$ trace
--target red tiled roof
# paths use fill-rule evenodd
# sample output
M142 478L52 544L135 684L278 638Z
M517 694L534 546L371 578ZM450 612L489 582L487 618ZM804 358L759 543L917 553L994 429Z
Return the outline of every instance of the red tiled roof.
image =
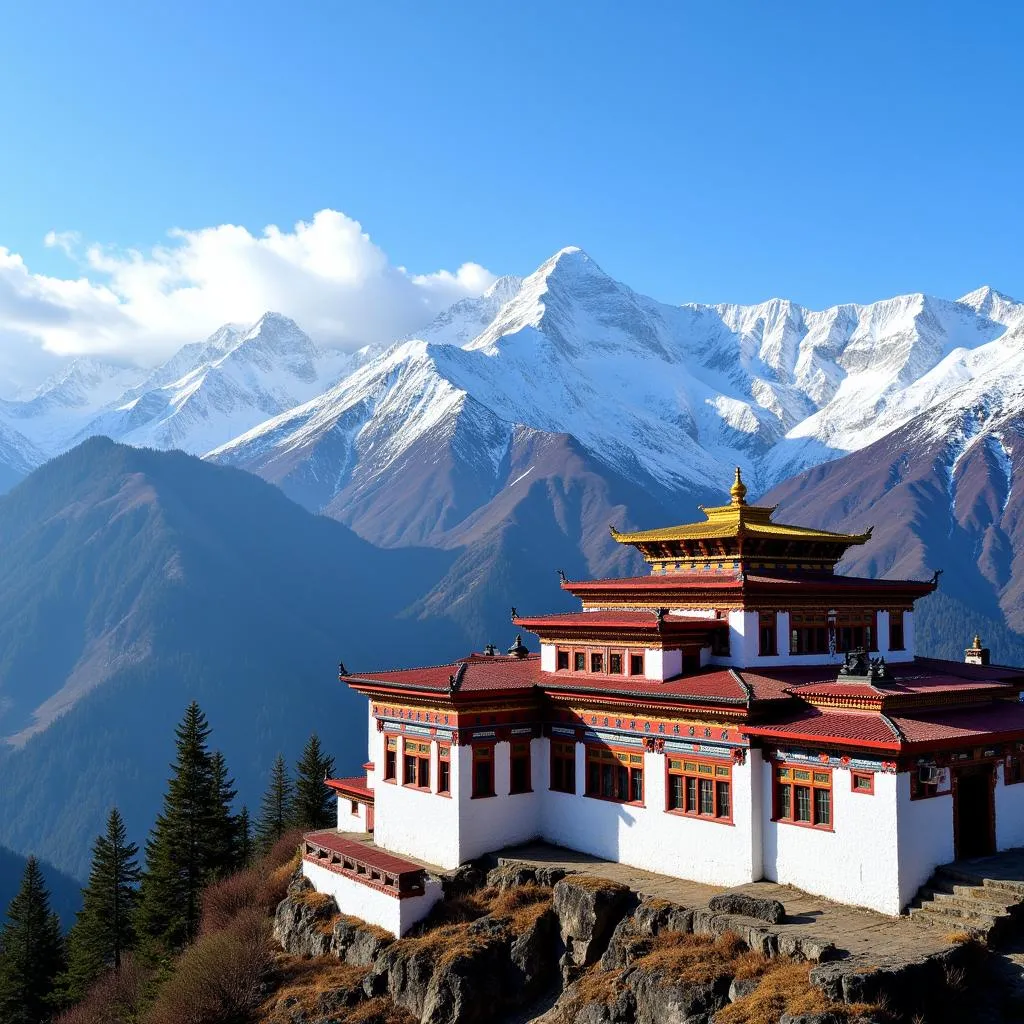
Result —
M365 776L356 776L337 779L328 779L324 781L328 787L338 792L356 797L365 801L372 802L374 798L373 792L367 785Z
M741 587L742 579L739 573L732 571L708 571L706 572L684 572L613 578L603 578L591 580L567 581L561 585L563 589L573 592L577 587L602 590L627 589L671 589L700 586L727 589Z
M881 714L871 711L835 711L810 709L771 723L741 727L742 731L748 735L779 739L808 740L824 743L833 743L850 746L866 746L897 750L900 745L899 739Z
M493 691L520 690L531 690L540 679L540 658L536 653L523 658L500 655L491 656L473 654L459 661L436 666L346 675L343 680L360 689L366 685L436 691L448 694L451 677L457 677L464 666L457 690L458 694Z
M544 690L563 692L611 693L622 696L633 694L643 698L662 697L719 703L725 701L745 704L747 697L746 692L736 675L728 669L715 669L678 677L663 682L642 677L596 674L546 673L541 685Z
M307 833L303 838L305 842L345 857L350 858L392 875L402 875L425 871L421 865L387 852L372 844L348 838L333 829Z
M594 625L610 628L618 628L656 632L659 628L658 618L650 611L597 610L593 611L562 613L542 616L521 616L516 618L515 624L533 632L561 627L572 628L586 628ZM668 614L660 621L673 632L685 631L705 632L709 629L728 628L728 620Z
M993 701L982 705L930 712L922 712L906 715L891 715L892 719L909 744L948 743L960 740L987 740L993 742L1009 738L1024 738L1024 704L1014 701Z
M847 576L822 572L767 572L749 573L745 578L737 571L708 570L703 572L671 572L641 576L563 582L562 588L570 592L580 589L597 590L638 589L667 590L697 588L758 590L780 586L799 586L805 588L839 590L896 591L909 589L926 593L934 589L932 581L877 579Z

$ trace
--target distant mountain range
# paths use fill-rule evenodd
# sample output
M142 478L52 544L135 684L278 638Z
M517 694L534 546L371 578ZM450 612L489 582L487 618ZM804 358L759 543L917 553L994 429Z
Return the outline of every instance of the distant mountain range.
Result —
M254 809L272 760L279 750L294 760L309 733L317 728L342 770L357 771L365 756L365 711L333 677L340 658L352 665L406 664L446 657L459 640L439 625L395 618L452 562L449 552L376 549L339 523L309 514L259 478L178 453L159 453L93 439L39 469L0 501L0 843L20 853L34 852L78 878L87 869L91 839L101 831L109 806L118 803L134 836L143 836L157 810L173 752L173 729L191 698L197 699L211 720L214 744L225 752L243 798Z
M1024 663L1024 547L1019 480L1024 409L1024 305L985 287L953 301L918 295L812 311L780 299L753 306L666 306L615 282L580 250L566 248L526 278L502 277L481 298L463 300L412 337L349 355L319 349L291 320L270 312L252 326L229 325L146 373L80 359L23 401L0 403L0 490L24 481L0 501L0 767L0 841L21 852L34 848L65 870L80 875L108 804L117 799L137 834L148 826L166 770L173 725L191 695L202 702L249 802L278 747L292 754L311 728L320 727L345 766L358 765L361 729L332 675L338 656L353 668L447 659L511 637L507 611L567 609L553 570L579 578L639 571L635 556L610 540L607 525L648 527L695 518L697 504L719 502L736 464L786 519L838 528L876 527L870 544L852 550L843 568L866 574L921 577L946 569L939 593L921 604L917 635L926 652L956 658L979 629L998 660ZM154 449L183 448L206 461L88 439L99 434Z

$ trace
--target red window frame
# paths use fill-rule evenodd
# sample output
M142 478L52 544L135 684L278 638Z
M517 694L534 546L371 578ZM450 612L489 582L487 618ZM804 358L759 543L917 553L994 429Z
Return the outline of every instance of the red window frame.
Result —
M438 743L438 786L437 791L438 795L447 796L451 796L450 789L451 781L450 766L450 745Z
M495 743L488 743L472 744L472 765L473 769L472 782L472 799L478 799L487 798L495 796L494 773L494 759ZM487 765L488 774L486 791L481 791L483 787L479 785L480 775L478 766Z
M867 771L851 770L850 774L851 778L851 792L866 795L874 795L874 785L875 773ZM867 782L867 786L858 786L858 780Z
M669 754L665 756L666 768L666 812L677 815L723 824L733 824L733 806L732 763L719 760ZM679 778L679 806L673 806L676 800L672 778ZM710 791L711 811L705 811L706 802L704 796ZM728 808L727 813L722 814L723 796Z
M397 734L385 734L385 753L384 758L383 781L397 785L398 755L398 740L399 738Z
M523 740L511 740L510 745L510 795L532 792L532 776L531 743L529 739ZM524 773L523 778L517 779L517 774Z
M1024 755L1017 753L1006 755L1004 760L1003 773L1003 779L1004 785L1014 785L1024 782Z
M571 794L575 794L576 790L575 756L575 741L566 741L552 739L550 743L550 756L551 766L549 788L553 791Z
M587 797L636 806L644 806L644 753L633 748L622 749L591 743L585 745L585 793Z
M774 763L773 768L773 811L772 820L780 823L813 829L819 831L834 831L835 810L833 796L833 773L831 768L823 768L813 764ZM827 821L822 814L818 794L827 792ZM807 817L798 814L807 790Z
M431 743L406 738L403 747L403 787L430 791L430 779Z
M775 612L761 612L759 616L759 656L778 656L777 618Z

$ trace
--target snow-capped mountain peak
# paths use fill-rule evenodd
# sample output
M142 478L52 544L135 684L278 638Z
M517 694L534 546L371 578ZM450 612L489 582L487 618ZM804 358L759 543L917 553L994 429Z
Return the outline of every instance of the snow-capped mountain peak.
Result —
M959 298L958 303L972 309L978 314L1008 327L1014 326L1024 320L1024 304L986 285L985 285Z

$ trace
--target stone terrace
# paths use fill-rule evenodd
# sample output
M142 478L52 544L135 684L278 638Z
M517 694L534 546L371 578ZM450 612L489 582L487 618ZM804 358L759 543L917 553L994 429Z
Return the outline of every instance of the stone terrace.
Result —
M705 908L712 897L725 891L781 901L786 910L786 919L771 929L781 932L791 931L824 944L832 943L842 958L852 966L867 967L914 961L949 948L949 930L925 920L907 917L892 918L869 910L842 905L788 886L765 881L751 883L728 889L680 879L601 859L543 843L504 849L495 855L499 864L522 863L534 866L549 866L596 875L624 884L642 896L656 897L690 908Z

